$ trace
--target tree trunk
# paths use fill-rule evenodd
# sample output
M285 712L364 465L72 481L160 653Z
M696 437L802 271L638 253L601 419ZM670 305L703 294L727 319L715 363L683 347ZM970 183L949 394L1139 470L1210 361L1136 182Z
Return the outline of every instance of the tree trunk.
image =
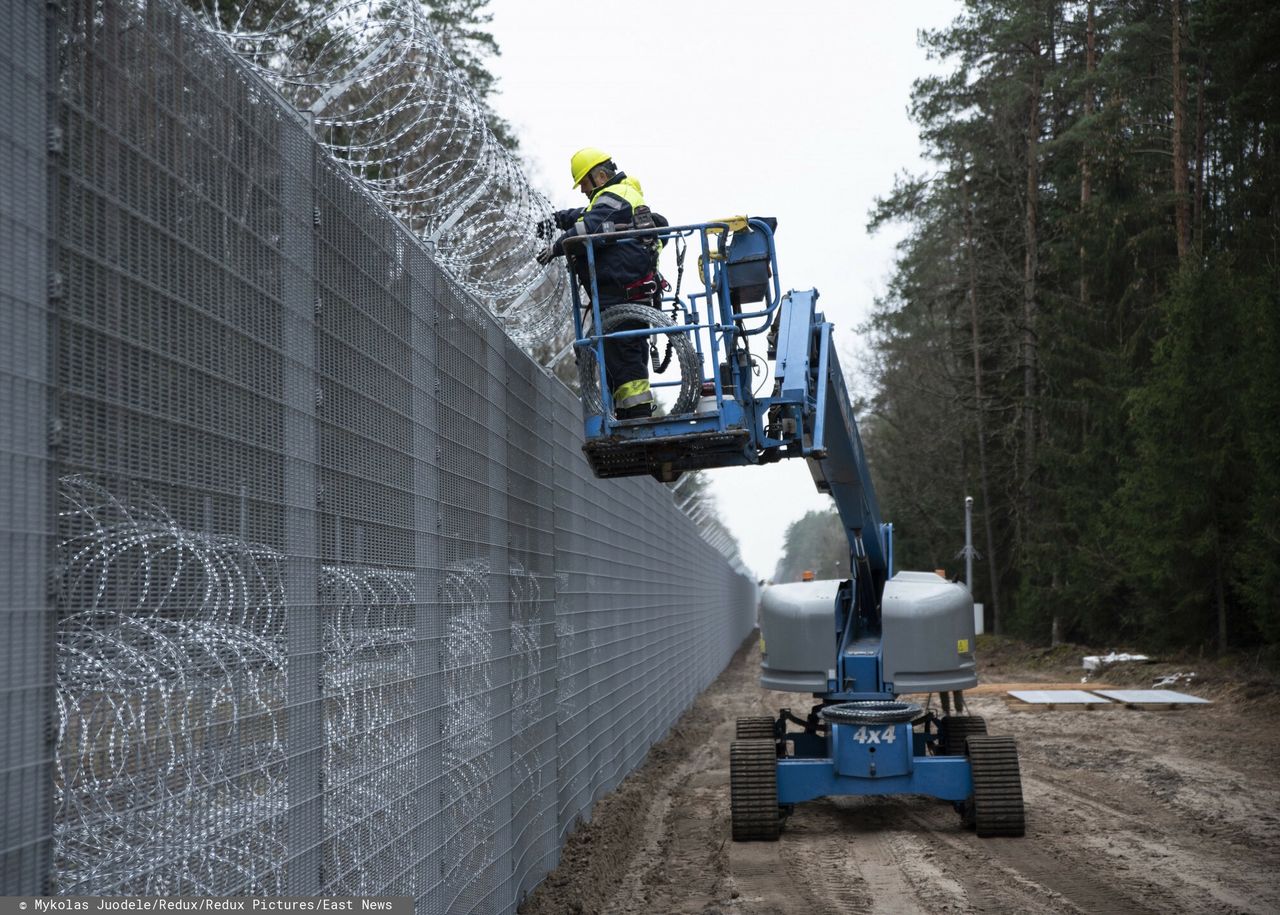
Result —
M1218 652L1221 655L1226 653L1228 636L1223 563L1219 544L1216 543L1214 559L1215 563L1215 593Z
M1036 286L1038 270L1038 150L1041 127L1041 97L1044 76L1040 35L1036 34L1031 42L1033 56L1026 141L1026 199L1024 229L1025 252L1023 286L1023 464L1021 477L1023 536L1028 536L1031 511L1031 485L1035 462L1037 438L1036 396L1037 392L1037 327L1038 311Z
M1089 291L1086 249L1084 240L1087 234L1084 228L1087 220L1092 191L1091 182L1091 166L1088 134L1086 130L1080 157L1080 207L1082 228L1079 250L1079 305L1082 312L1087 307ZM1087 6L1086 31L1086 73L1083 115L1087 121L1094 113L1094 103L1092 79L1096 66L1094 3L1090 0Z
M1188 190L1188 174L1183 137L1187 91L1186 79L1182 71L1181 53L1182 39L1182 23L1181 0L1172 0L1172 68L1173 102L1172 143L1173 185L1175 201L1175 225L1178 257L1180 262L1186 258L1190 250L1190 200Z
M969 191L969 181L965 180L965 237L968 273L967 296L970 312L973 361L973 378L975 397L975 432L977 441L978 459L988 563L989 593L992 609L992 632L1002 634L996 554L991 517L991 504L986 447L985 403L982 374L982 349L977 298L977 275L976 254L973 229L973 215Z
M1198 69L1198 81L1196 107L1196 126L1195 177L1193 222L1193 250L1199 252L1203 251L1203 241L1204 225L1203 220L1204 180L1206 145L1204 114L1205 70L1205 55L1201 51Z
M1058 647L1062 642L1063 624L1061 610L1059 575L1059 570L1054 568L1051 578L1050 592L1054 607L1051 619L1051 647Z

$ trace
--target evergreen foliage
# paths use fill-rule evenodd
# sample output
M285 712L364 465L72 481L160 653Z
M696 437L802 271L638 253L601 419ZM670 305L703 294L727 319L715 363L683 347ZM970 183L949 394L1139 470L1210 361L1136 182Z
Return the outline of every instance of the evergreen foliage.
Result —
M486 64L487 59L502 55L493 34L484 28L492 19L492 13L485 11L489 0L421 0L428 13L428 19L453 62L467 77L477 97L484 106L488 125L502 145L513 152L519 148L519 142L510 123L496 114L490 103L491 98L498 93L497 80Z
M1226 647L1280 642L1280 61L1280 7L1265 0L969 0L955 23L920 39L951 71L916 82L911 109L937 170L902 178L871 214L871 228L895 220L909 224L893 280L870 322L878 383L863 434L882 502L896 523L898 566L929 569L953 562L960 498L976 497L975 541L985 560L976 572L975 595L997 609L997 627L1040 639Z
M849 544L842 524L833 508L826 511L810 511L787 527L784 550L774 571L773 582L780 583L800 581L805 570L813 571L817 579L845 579L849 577Z

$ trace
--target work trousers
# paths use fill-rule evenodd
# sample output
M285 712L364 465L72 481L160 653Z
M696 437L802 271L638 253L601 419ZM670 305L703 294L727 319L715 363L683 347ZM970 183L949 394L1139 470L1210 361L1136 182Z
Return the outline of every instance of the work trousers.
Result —
M640 336L621 340L604 340L604 351L607 382L611 391L616 391L626 383L649 379L649 338ZM607 297L601 294L601 316L612 306L626 303L626 299L621 297ZM610 331L641 329L647 326L642 322L628 321ZM634 302L630 304L647 304L640 302Z

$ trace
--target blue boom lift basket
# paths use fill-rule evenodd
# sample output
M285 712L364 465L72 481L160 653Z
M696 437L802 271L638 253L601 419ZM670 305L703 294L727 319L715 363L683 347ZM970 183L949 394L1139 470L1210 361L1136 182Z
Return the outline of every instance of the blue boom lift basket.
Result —
M670 481L686 470L777 461L783 450L799 445L797 437L779 435L780 430L800 428L796 410L807 408L791 398L757 395L755 373L766 339L772 359L778 317L785 297L780 292L772 218L737 217L723 221L585 236L571 254L585 260L591 293L584 301L576 282L572 282L575 346L580 365L585 363L594 373L583 385L593 396L585 398L585 453L598 477L649 475ZM661 310L653 308L653 326L601 333L609 309L601 309L594 262L598 246L654 237L664 245L692 245L699 250L697 273L702 288L681 297L675 293L660 296ZM617 420L604 367L604 340L679 336L694 356L682 366L686 374L678 380L654 381L654 389L680 387L679 412L646 420ZM758 303L753 312L742 309Z

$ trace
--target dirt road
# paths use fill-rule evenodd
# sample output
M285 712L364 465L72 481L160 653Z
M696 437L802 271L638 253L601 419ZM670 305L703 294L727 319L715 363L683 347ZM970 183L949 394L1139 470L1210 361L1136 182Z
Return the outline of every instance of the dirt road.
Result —
M598 804L593 820L572 836L559 866L520 909L528 915L711 913L753 915L814 915L818 913L1062 913L1279 912L1280 903L1280 736L1273 727L1280 702L1271 690L1249 700L1229 691L1195 690L1219 700L1208 708L1155 712L1125 710L1031 713L1009 710L996 690L984 689L970 700L971 712L987 717L989 732L1018 738L1028 816L1025 839L980 839L963 828L951 805L919 797L825 800L798 806L777 843L733 843L729 838L728 750L737 716L773 714L781 706L804 707L806 696L765 691L757 683L759 656L754 638L628 782ZM1045 679L1044 674L1010 670L987 673L983 681Z

